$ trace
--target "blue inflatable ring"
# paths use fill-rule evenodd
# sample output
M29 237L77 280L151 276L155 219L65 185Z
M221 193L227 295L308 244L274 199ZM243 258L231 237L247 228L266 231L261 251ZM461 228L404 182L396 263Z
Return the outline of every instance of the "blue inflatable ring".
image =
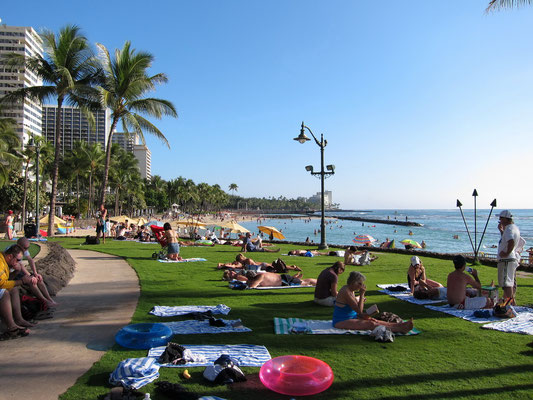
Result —
M303 396L317 394L329 388L333 382L334 378L333 372L329 365L323 361L315 358L297 355L287 355L274 358L268 361L261 367L259 375L261 382L269 389L275 392L291 396Z
M149 349L153 347L166 346L173 334L171 329L166 325L159 323L141 323L128 325L123 328L116 334L115 339L117 343L124 347L134 349Z

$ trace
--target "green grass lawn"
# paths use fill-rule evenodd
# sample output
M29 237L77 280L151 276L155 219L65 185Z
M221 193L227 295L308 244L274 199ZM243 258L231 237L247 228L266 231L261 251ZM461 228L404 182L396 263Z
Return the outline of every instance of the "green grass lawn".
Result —
M183 257L205 257L207 262L176 264L164 264L151 259L151 253L159 247L129 242L109 241L104 245L82 247L122 256L138 273L142 294L131 323L162 321L147 312L155 305L213 305L224 303L232 309L227 319L239 319L254 332L249 333L175 336L172 341L184 344L264 344L273 357L290 354L299 354L318 358L328 363L334 371L335 379L330 389L313 397L317 399L412 399L531 398L533 391L533 350L526 345L533 340L529 336L484 330L479 325L401 301L379 293L375 284L405 282L409 256L394 254L383 254L370 266L359 267L349 266L346 271L359 270L367 276L367 305L377 303L381 311L391 311L405 318L414 317L415 327L423 331L419 336L397 337L394 343L382 344L367 336L337 335L274 335L273 317L297 317L311 319L331 319L332 309L313 304L313 289L302 289L271 291L232 291L221 279L222 272L216 269L216 264L233 260L239 248L227 246L182 248ZM159 380L177 382L202 395L214 395L229 399L287 399L291 398L267 390L257 381L258 368L243 368L249 379L246 385L232 386L213 386L202 378L203 368L189 368L192 378L186 381L181 375L183 369L161 368ZM116 345L60 398L64 400L93 399L109 390L108 377L120 361L127 358L146 356L146 351L129 350ZM285 260L303 267L305 277L317 277L320 271L340 258L322 256L311 258L286 256ZM453 266L451 261L421 257L431 278L444 283ZM518 278L518 301L520 305L533 303L532 279ZM480 266L478 270L483 284L497 279L496 268ZM81 239L55 239L67 248L80 248ZM150 384L140 390L151 393L153 399L167 399L155 392L155 384ZM254 253L253 259L270 262L278 255ZM281 254L295 247L283 245ZM349 274L345 273L339 280L344 283Z

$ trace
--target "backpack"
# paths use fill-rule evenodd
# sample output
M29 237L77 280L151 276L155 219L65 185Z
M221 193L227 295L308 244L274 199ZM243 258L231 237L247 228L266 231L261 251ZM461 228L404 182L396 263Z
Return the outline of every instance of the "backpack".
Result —
M93 245L100 244L100 239L94 236L87 235L86 238L85 244Z
M273 262L272 265L276 273L285 273L288 271L287 267L285 263L282 259L279 258Z
M25 320L30 320L34 319L36 315L42 311L46 311L48 309L48 305L43 301L33 296L23 295L21 298L21 311L22 315Z

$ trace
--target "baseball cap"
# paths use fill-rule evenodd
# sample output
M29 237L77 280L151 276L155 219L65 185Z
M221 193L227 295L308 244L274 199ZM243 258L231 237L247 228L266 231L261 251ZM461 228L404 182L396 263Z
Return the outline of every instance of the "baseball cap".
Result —
M8 214L11 214L9 215L13 214L13 211L12 210L8 210Z
M512 213L508 210L504 210L500 212L499 217L500 218L505 218L512 219L513 217Z
M418 256L412 256L411 259L411 265L414 266L418 264L421 264L420 260Z

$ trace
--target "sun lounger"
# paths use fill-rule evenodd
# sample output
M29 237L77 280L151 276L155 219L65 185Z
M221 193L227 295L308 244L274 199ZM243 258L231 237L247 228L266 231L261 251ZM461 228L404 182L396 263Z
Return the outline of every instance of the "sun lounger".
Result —
M430 304L441 303L447 300L418 299L414 298L410 291L409 287L407 283L403 283L399 284L379 284L375 286L381 288L380 292L391 296L396 298L400 300L406 301L414 304L425 305ZM406 292L400 292L390 291L386 289L386 288L391 286L401 286L405 287Z
M191 350L192 353L205 357L206 362L189 362L185 364L176 365L170 364L163 364L162 367L181 367L186 368L191 367L208 366L213 364L215 360L219 358L223 354L227 354L233 359L237 360L240 367L260 367L271 358L270 354L265 346L245 344L235 345L193 345L181 344L187 349ZM166 348L163 346L150 349L148 353L148 357L159 358Z
M297 318L282 318L274 317L274 329L276 334L289 334L298 333L323 335L340 334L365 335L370 335L371 330L350 330L334 328L331 320L308 320ZM405 335L416 335L421 332L415 328ZM399 333L395 333L395 335L404 335Z
M158 259L159 262L164 263L181 263L192 262L207 261L206 259L202 258L187 258L189 259L176 260L162 259Z
M231 308L223 304L219 304L215 306L208 306L204 305L198 306L194 305L180 306L156 306L149 312L150 314L162 317L167 317L185 315L193 313L204 313L209 311L213 314L221 314L225 315L229 314Z
M169 327L174 335L195 334L206 334L229 333L251 332L252 330L242 325L241 320L220 320L226 324L226 326L212 326L209 324L209 320L188 320L184 321L175 321L162 323Z

